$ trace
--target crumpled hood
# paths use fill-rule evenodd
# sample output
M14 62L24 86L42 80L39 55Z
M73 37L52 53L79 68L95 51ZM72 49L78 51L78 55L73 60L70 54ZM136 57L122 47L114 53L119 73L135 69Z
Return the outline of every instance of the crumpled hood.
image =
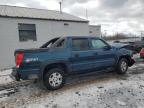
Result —
M120 49L125 47L126 45L127 47L127 44L115 43L114 43L110 45L114 48L116 48Z
M133 56L133 51L125 48L125 46L129 45L127 44L115 43L114 42L111 46L113 47L111 48L117 48L115 49L119 50L123 49L124 51L124 53L126 53L130 55L131 56Z

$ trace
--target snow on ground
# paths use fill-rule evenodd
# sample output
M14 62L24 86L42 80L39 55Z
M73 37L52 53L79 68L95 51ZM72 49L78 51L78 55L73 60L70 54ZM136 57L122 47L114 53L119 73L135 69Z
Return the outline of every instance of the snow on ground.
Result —
M10 69L6 70L0 71L0 75L6 75L11 74L12 70L13 69Z
M0 75L0 84L6 84L12 82L13 80L14 79L10 78L10 76L3 76L1 77Z
M114 73L107 73L100 75L87 76L83 78L81 77L75 78L71 78L67 84L61 89L54 91L49 91L43 88L41 84L42 83L31 83L31 84L27 86L23 86L6 90L0 91L0 108L144 108L144 66L143 62L142 62L135 65L129 69L128 74L124 75L118 75ZM11 70L7 71L6 72L11 72L9 71Z
M105 108L103 107L110 108L143 108L144 106L144 74L142 69L137 71L137 73L133 74L130 68L129 74L122 76L112 73L106 73L104 77L98 78L98 76L87 77L87 78L86 82L85 80L79 81L69 85L70 84L66 85L61 89L56 91L47 91L47 90L40 87L40 83L35 84L31 84L28 86L20 87L13 89L13 93L9 93L8 96L3 96L5 97L0 100L0 107L13 108L48 108L46 107L55 108L76 108L74 107L83 108ZM142 64L140 68L144 67ZM2 92L6 93L6 90Z
M1 71L0 72L0 84L5 84L13 81L14 80L10 77L11 71L12 73L12 69L7 70Z
M140 58L140 54L138 53L136 54L135 55L134 53L133 58L136 59Z

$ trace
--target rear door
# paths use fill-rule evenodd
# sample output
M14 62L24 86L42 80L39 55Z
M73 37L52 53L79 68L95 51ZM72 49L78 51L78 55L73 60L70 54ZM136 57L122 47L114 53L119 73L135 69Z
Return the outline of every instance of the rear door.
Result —
M92 54L90 50L90 48L89 39L87 38L73 38L72 41L72 55L71 59L72 67L73 72L87 72L85 71L93 68L91 67L93 67L91 62L93 54L92 56Z
M98 70L103 69L114 66L116 56L113 49L104 41L98 38L91 38L90 41L91 49L94 55L93 60L94 60L93 64L93 68L97 69Z

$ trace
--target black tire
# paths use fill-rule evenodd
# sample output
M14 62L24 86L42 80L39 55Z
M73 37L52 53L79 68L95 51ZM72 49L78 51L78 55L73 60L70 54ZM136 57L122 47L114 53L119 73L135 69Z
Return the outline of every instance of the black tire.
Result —
M59 68L53 68L49 70L45 73L44 78L44 83L45 87L49 90L56 90L62 88L65 83L65 78L63 69ZM54 86L54 84L56 85L58 86ZM56 77L53 76L56 75ZM59 79L60 82L58 82ZM57 77L60 76L62 77Z
M121 58L118 63L117 68L116 70L118 74L126 74L126 73L128 69L128 60L124 58Z

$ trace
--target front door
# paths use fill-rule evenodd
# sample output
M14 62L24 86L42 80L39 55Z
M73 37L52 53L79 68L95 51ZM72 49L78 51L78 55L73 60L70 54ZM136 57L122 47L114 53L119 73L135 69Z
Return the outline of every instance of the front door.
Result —
M72 54L71 58L72 68L73 72L88 72L86 71L92 69L92 67L93 67L91 63L93 55L90 50L90 48L89 39L87 38L76 38L72 39Z
M116 56L113 49L104 41L100 39L96 38L91 38L90 41L91 50L92 50L94 55L93 59L94 61L93 63L93 67L98 70L103 69L110 68L108 67L113 67L114 65Z

